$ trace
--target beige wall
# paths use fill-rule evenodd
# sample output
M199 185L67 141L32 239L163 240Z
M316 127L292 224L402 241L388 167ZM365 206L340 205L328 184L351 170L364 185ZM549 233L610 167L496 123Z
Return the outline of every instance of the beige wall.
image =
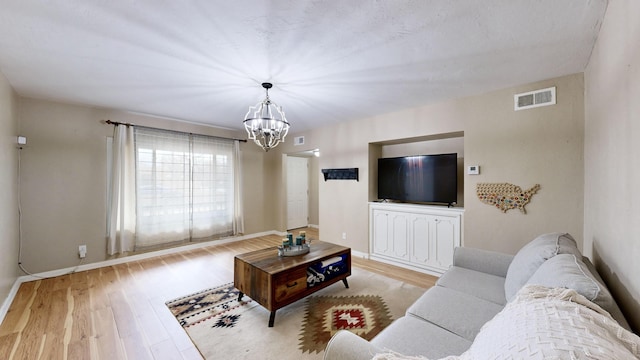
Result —
M360 181L320 181L319 186L319 211L320 227L323 240L344 244L364 253L368 253L368 201L375 199L375 192L368 186L374 175L369 170L373 163L371 159L383 154L378 144L398 142L422 141L426 138L438 139L439 134L464 133L464 165L480 165L482 170L479 176L464 175L464 245L513 253L541 232L566 231L572 233L582 246L583 186L583 78L581 73L482 95L435 104L319 129L294 135L305 135L307 148L320 148L319 168L359 167ZM480 202L475 196L475 187L478 182L509 182L527 188L539 182L542 188L527 207L527 216L513 209L506 214ZM517 112L513 111L513 94L518 93L556 85L558 94L558 105ZM284 152L292 151L293 147L289 141L279 149ZM340 239L346 231L347 240Z
M480 165L480 175L465 175L465 245L510 253L514 253L537 235L548 232L570 232L582 248L583 212L583 142L584 126L583 77L581 73L491 93L484 96L465 99L459 106L466 111L465 138L465 165ZM515 209L504 213L479 201L476 195L476 184L481 183L511 183L519 186L524 190L540 183L541 188L526 207L526 215ZM513 94L545 88L555 86L557 93L557 105L514 111Z
M31 273L74 266L79 262L77 253L78 245L86 243L88 251L85 263L106 260L105 223L106 173L106 138L113 135L113 127L100 122L106 119L168 129L229 137L245 137L241 133L158 118L90 107L65 104L27 98L19 98L21 131L29 140L28 146L23 150L23 170L21 188L23 210L24 248L23 263ZM273 221L263 210L263 204L274 201L264 177L269 175L264 155L254 144L241 143L243 168L245 220L245 234L271 230Z
M586 107L585 144L585 253L591 255L600 273L608 284L636 332L640 330L640 196L637 188L640 183L640 59L640 36L640 2L633 0L614 0L609 2L608 9L598 39L585 73L585 99Z
M269 204L275 203L277 198L271 189L272 185L271 182L275 175L269 160L264 151L252 142L241 143L241 154L243 185L243 190L242 194L245 229L244 234L252 234L260 232L274 230L275 216L269 209ZM246 133L242 132L236 137L241 139L246 138Z
M0 268L0 306L4 301L18 276L18 207L17 158L18 154L17 143L17 137L19 133L17 110L17 97L4 75L0 72L0 190L0 230Z
M399 157L417 155L444 154L445 153L457 153L458 158L464 158L464 136L457 137L442 139L437 139L425 141L414 141L406 143L382 145L382 157Z
M319 162L319 158L314 156L309 159L309 169L310 167L309 176L309 225L319 226L319 200L318 196L319 192L319 184L321 180L322 174L320 173Z

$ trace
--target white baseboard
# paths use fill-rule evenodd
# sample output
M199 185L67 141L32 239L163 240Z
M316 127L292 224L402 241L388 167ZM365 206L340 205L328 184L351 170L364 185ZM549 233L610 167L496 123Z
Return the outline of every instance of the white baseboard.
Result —
M354 251L352 248L351 253L352 257L358 257L364 259L370 259L370 257L368 253L361 252L357 251Z
M17 294L19 288L23 281L22 282L20 278L17 278L12 287L8 295L3 302L1 307L0 308L0 324L2 323L14 299Z
M28 275L21 276L17 278L9 294L4 300L0 309L0 324L3 321L22 283L36 280L64 275L74 272L86 271L104 267L126 263L179 252L187 250L202 248L216 244L224 244L257 237L271 235L286 236L286 232L281 232L273 230L264 232L238 236L203 242L166 249L112 259L77 266L54 270Z

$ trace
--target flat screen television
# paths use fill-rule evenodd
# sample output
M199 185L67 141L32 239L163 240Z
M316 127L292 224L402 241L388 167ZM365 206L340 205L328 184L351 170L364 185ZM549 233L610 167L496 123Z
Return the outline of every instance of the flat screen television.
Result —
M392 200L404 202L444 203L450 206L457 202L457 154L450 154L426 155L389 158L378 158L378 198L382 200Z

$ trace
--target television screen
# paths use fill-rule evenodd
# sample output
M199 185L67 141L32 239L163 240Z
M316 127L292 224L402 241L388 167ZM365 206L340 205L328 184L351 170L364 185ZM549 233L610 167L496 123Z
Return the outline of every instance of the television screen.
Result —
M423 155L392 158L378 158L378 198L384 200L394 200L408 202L427 202L452 204L457 202L457 154Z

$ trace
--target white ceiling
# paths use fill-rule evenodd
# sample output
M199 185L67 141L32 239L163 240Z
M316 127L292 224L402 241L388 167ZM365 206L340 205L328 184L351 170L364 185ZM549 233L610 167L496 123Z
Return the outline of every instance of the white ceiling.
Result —
M246 110L265 96L260 84L267 80L274 84L269 97L284 109L294 133L319 126L531 82L584 71L607 7L607 0L350 0L346 1L296 0L189 1L153 0L1 0L0 5L0 69L17 92L24 96L127 110L240 130Z

